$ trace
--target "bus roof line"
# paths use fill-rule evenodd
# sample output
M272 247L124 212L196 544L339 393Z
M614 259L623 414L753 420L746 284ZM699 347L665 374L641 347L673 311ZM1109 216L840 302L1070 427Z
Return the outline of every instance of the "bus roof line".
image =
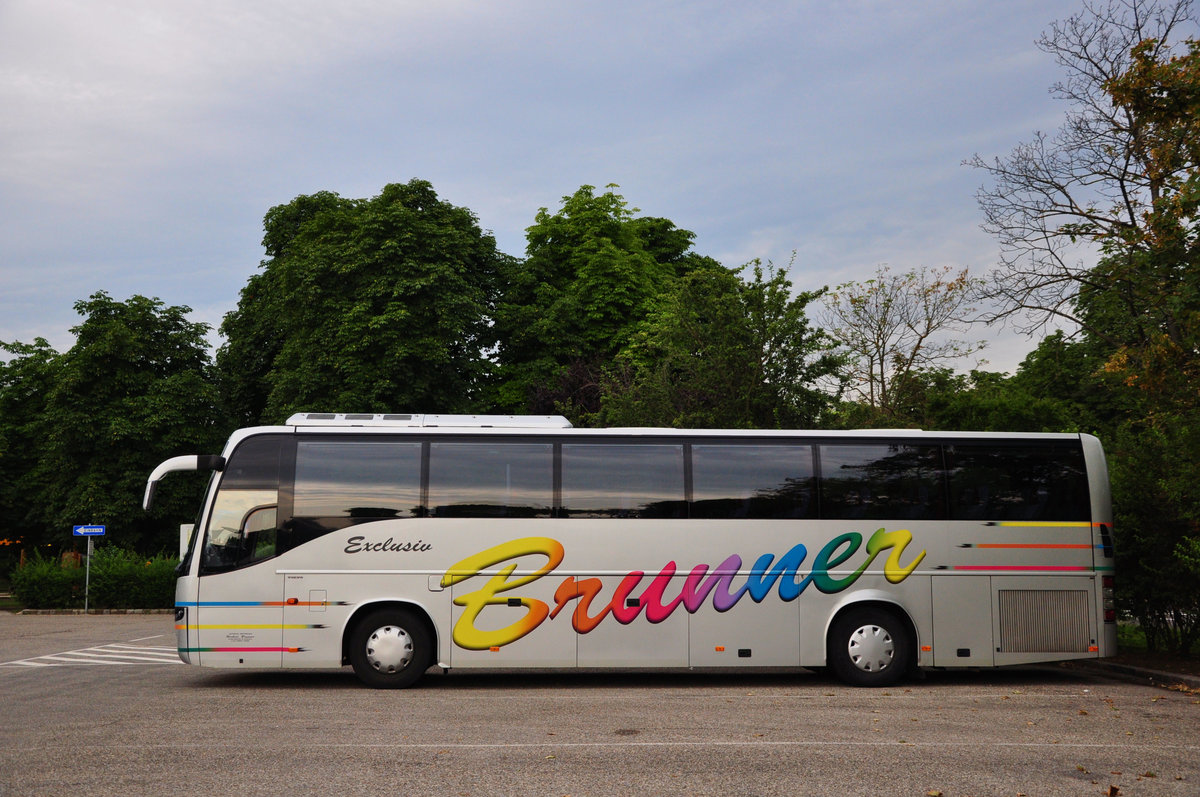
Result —
M430 428L443 427L466 428L572 428L572 424L562 415L466 415L444 414L383 414L361 413L296 413L285 422L289 426L340 426L417 427Z

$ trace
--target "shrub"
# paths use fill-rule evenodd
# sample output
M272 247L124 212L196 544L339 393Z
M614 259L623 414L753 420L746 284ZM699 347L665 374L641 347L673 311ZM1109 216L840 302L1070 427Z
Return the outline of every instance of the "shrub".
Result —
M88 609L152 609L169 608L173 606L176 558L160 554L149 558L118 546L99 546L93 551L88 588ZM82 608L84 603L85 568L61 567L58 561L36 556L25 565L12 572L12 593L27 609L65 609Z
M36 552L24 565L13 570L10 577L12 594L24 607L36 609L83 608L85 572L82 568L64 567L57 558L46 558Z
M94 551L91 565L90 604L99 609L145 609L168 608L173 604L176 559L161 554L148 558L132 551L115 546L105 546Z

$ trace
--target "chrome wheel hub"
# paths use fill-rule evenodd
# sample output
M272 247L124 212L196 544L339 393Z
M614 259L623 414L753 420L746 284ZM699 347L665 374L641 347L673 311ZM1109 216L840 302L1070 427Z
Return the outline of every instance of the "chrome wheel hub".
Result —
M849 657L854 666L865 672L880 672L892 664L895 657L895 643L888 631L881 626L872 624L859 627L850 636L848 647Z
M371 667L382 673L394 673L404 669L413 661L414 647L412 636L404 629L393 624L377 628L368 638L366 645L367 660Z

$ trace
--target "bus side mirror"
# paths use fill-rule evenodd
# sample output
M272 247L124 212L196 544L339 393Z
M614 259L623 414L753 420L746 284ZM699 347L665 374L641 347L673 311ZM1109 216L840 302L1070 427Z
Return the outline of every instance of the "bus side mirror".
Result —
M148 511L152 505L159 481L168 473L182 471L194 471L204 469L222 471L225 465L224 457L213 455L185 455L171 458L163 462L155 468L148 480L143 500L143 510Z

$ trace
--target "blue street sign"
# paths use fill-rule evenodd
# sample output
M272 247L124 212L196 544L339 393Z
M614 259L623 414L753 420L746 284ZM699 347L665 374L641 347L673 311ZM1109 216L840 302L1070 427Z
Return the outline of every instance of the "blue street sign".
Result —
M78 525L73 527L73 535L89 537L94 536L105 536L106 527L103 525Z

